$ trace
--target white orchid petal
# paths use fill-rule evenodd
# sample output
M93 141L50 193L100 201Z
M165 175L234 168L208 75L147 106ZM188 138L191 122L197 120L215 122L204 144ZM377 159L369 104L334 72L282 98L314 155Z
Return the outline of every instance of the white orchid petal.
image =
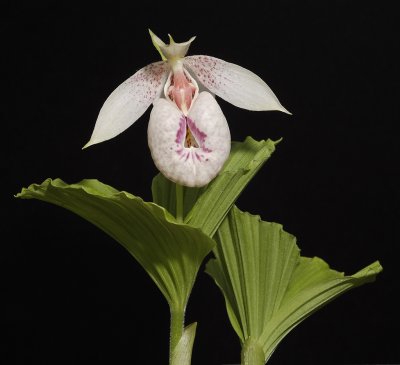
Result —
M238 107L250 110L258 111L265 110L278 110L290 114L280 103L276 96L265 82L258 76L252 72L238 65L213 57L201 55L202 56L191 56L185 57L184 64L193 71L201 83L203 83L209 90L230 103Z
M105 102L101 109L90 140L84 147L85 148L91 145L113 138L125 130L135 122L147 109L160 94L163 88L168 72L168 66L166 62L162 61L150 64L136 72L135 74L120 85L112 92Z
M169 179L182 185L193 187L198 187L206 185L218 174L229 155L231 142L229 129L226 119L214 98L207 92L203 92L197 97L186 118L176 106L164 99L157 99L151 112L148 130L148 141L153 160L159 170ZM188 137L186 130L188 125L191 132ZM193 140L188 142L189 138Z

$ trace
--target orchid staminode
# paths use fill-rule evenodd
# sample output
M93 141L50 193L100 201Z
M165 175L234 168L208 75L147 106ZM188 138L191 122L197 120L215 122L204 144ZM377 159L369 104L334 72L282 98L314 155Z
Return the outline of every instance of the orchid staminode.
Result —
M169 36L170 44L166 44L150 30L151 40L162 57L162 61L151 63L138 71L115 89L107 99L101 109L90 140L83 148L115 137L134 123L147 109L153 103L148 129L148 143L155 165L169 179L184 186L195 187L203 186L210 182L220 171L230 152L231 141L229 128L225 117L213 95L214 94L240 108L257 111L278 110L290 114L280 103L274 93L262 79L250 71L242 67L217 58L203 55L185 56L195 37L186 42L177 43Z

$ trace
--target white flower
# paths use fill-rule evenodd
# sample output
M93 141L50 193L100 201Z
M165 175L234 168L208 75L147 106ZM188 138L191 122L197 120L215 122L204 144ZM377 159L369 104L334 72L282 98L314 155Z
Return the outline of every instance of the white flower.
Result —
M279 110L290 114L280 103L272 91L262 79L247 69L210 56L185 56L194 37L183 43L175 43L170 35L170 45L166 44L150 31L153 43L161 55L163 61L152 63L141 69L115 89L108 98L101 109L91 139L83 148L113 138L131 126L147 109L153 103L148 129L148 142L155 165L166 177L175 182L187 186L204 186L218 174L229 155L231 142L229 129L226 119L211 92L238 107L251 110Z

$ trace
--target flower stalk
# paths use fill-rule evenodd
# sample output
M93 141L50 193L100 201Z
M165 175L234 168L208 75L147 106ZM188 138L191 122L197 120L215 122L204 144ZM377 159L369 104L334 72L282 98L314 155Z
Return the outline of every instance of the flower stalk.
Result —
M242 347L241 356L241 365L264 365L265 363L265 357L264 352L262 347L257 341L250 337L245 341L245 342Z
M184 321L185 311L184 309L176 308L171 307L170 314L170 332L169 365L181 365L175 363L173 354L183 334L184 330Z
M176 219L178 223L183 223L183 186L179 184L175 184L176 188Z

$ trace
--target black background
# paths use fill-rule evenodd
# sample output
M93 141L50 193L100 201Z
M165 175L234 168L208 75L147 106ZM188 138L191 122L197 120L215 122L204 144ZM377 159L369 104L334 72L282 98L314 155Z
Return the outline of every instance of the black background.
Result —
M146 132L149 111L134 125L118 137L83 151L81 147L88 141L101 105L114 88L141 67L160 58L150 42L147 27L163 39L171 32L177 42L197 35L188 54L206 54L239 64L255 72L266 81L293 116L277 112L248 112L218 100L228 120L233 140L243 140L248 134L257 139L283 139L273 156L249 185L238 201L239 208L261 215L263 219L282 223L286 230L297 236L303 255L323 257L335 269L351 274L379 258L385 269L376 282L349 292L303 322L284 339L270 360L270 364L334 364L399 363L398 328L398 284L399 148L397 128L398 83L394 56L399 47L395 24L396 13L388 1L285 1L184 2L120 1L77 4L71 2L2 2L1 17L2 104L1 108L2 146L2 186L1 190L2 238L0 249L0 364L166 364L168 357L168 307L158 290L133 258L100 230L61 208L36 201L22 201L12 198L22 187L49 177L59 177L70 183L91 177L150 200L150 183L156 172L147 147ZM239 343L227 319L222 297L210 278L201 271L195 285L187 313L187 323L199 321L192 365L239 363ZM137 360L142 355L148 356L146 362Z

